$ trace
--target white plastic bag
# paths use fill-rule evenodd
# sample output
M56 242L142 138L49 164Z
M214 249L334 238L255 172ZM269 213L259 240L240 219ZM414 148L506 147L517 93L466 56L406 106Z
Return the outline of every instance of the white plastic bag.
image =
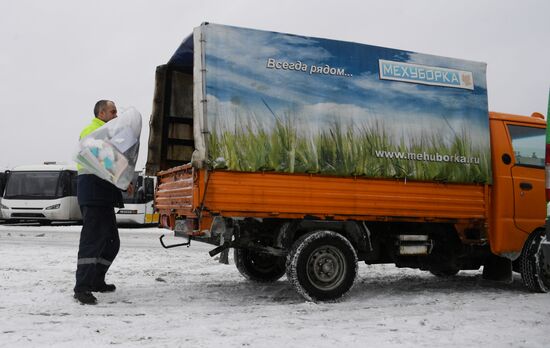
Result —
M142 124L141 114L135 108L131 107L121 112L118 117L110 121L87 136L80 140L78 152L75 157L75 161L82 166L86 171L112 183L119 188L125 190L133 179L136 164L139 150L139 142Z

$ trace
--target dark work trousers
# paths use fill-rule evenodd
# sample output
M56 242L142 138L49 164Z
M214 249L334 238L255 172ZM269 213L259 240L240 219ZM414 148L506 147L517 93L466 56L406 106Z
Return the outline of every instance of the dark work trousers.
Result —
M116 222L116 218L113 207L103 206L81 206L83 222L80 238L76 276L75 292L81 292L90 291L95 287L105 283L105 275L111 264L115 258L120 248L120 241Z

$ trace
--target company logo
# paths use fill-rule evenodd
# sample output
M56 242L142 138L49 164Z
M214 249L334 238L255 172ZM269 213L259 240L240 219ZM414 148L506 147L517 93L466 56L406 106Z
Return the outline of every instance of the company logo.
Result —
M384 60L379 60L379 69L380 79L415 83L473 90L474 88L472 72L459 70L428 66L413 64Z

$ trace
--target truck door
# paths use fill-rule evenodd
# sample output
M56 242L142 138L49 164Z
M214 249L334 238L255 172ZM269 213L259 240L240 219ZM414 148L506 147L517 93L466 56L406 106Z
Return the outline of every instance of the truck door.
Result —
M545 192L545 173L544 169L545 163L545 129L521 125L508 124L508 129L512 142L514 156L511 171L513 185L514 199L514 221L517 228L529 233L544 224L544 219L546 215Z

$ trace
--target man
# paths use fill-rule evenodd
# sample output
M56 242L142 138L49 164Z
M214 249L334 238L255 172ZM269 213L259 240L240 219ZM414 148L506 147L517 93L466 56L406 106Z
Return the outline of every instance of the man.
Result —
M97 299L91 292L111 292L116 290L115 285L105 283L105 275L119 250L120 242L114 211L114 207L123 207L122 195L119 189L114 185L90 173L79 165L78 170L78 178L77 195L83 219L83 224L80 237L76 275L76 284L74 288L74 297L82 304L97 304ZM117 117L117 110L114 102L107 100L100 100L95 104L94 111L95 119L80 133L80 140L108 122ZM134 192L131 184L128 188L130 195Z

